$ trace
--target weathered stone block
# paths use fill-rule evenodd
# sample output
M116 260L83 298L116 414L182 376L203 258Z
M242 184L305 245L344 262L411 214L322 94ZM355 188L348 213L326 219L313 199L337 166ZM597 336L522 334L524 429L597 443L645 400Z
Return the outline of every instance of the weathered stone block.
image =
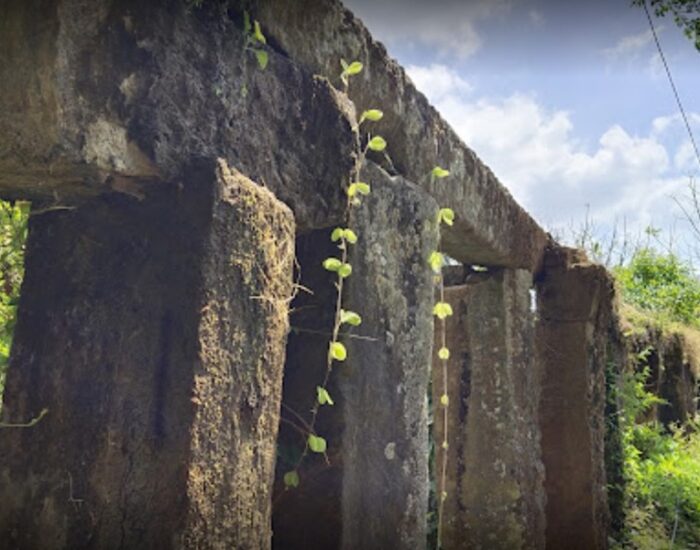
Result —
M481 274L468 284L446 289L445 296L456 313L447 324L447 346L452 351L448 364L448 394L450 398L448 432L449 451L443 542L445 549L470 548L542 548L544 544L544 493L539 431L537 425L537 405L541 384L532 359L533 327L529 293L533 278L528 272L520 270L498 270L492 273ZM438 358L433 357L433 402L438 403L442 388L442 367ZM442 441L442 409L437 405L435 412L434 428L436 441ZM437 451L436 470L440 469L443 451Z
M181 172L193 157L226 158L254 180L268 187L293 210L300 230L334 224L342 214L341 185L351 169L354 135L328 82L299 67L293 60L266 45L269 62L264 70L259 67L243 33L243 6L233 3L225 10L220 3L206 2L202 9L187 10L185 1L83 0L9 0L0 5L0 162L0 196L61 202L114 190L140 197L159 182L189 184Z
M270 501L287 322L287 301L291 294L294 227L291 212L269 192L234 171L203 161L184 172L188 183L182 191L161 188L140 202L117 194L96 199L73 211L44 213L31 219L25 279L3 407L4 422L23 422L48 407L48 413L33 429L0 429L0 536L5 546L19 549L84 548L264 548L270 547Z
M524 268L536 273L548 238L546 234L515 200L489 169L460 139L452 129L414 86L401 67L389 57L384 46L375 40L361 22L337 0L260 0L255 7L255 14L279 46L298 63L339 85L340 58L364 62L363 72L351 79L350 94L360 110L376 107L384 112L384 118L375 127L377 132L387 138L389 154L394 168L408 179L423 187L443 206L451 206L456 212L455 225L443 230L443 248L451 256L463 262ZM441 180L431 184L426 176L437 163L451 171L450 180Z
M315 430L328 441L328 464L321 455L308 455L299 467L300 487L284 491L282 475L294 466L305 443L305 437L285 421L308 423L317 385L323 380L335 307L335 276L322 268L322 260L339 252L329 238L333 227L301 236L296 243L302 285L314 293L300 292L294 302L291 315L292 331L288 346L285 370L280 447L274 515L274 547L284 549L420 548L424 546L428 492L428 454L426 398L431 348L433 289L427 257L437 247L436 203L421 191L401 178L392 178L370 163L362 177L372 184L372 192L359 210L354 209L352 224L360 239L350 250L353 272L347 283L343 308L358 311L364 322L350 332L362 338L344 337L349 359L335 365L328 387L336 405L321 408Z
M696 376L691 366L685 346L685 341L682 335L677 333L671 333L664 338L662 344L662 358L663 372L659 396L665 400L666 404L660 404L658 408L658 418L664 425L681 424L694 417L697 410L696 402L698 386Z
M372 194L353 212L352 226L357 229L359 240L352 250L353 275L349 278L345 304L362 316L363 322L356 332L372 340L347 338L348 358L337 373L344 402L342 513L342 548L347 550L387 548L413 550L425 547L428 494L428 420L427 397L433 334L432 308L434 300L432 276L426 259L438 245L437 204L421 190L400 178L390 178L380 169L369 164L365 177L372 182Z
M556 248L548 251L543 273L537 287L538 294L537 359L543 372L543 379L540 417L547 503L547 520L546 538L547 548L589 549L606 549L609 522L604 455L605 421L605 384L606 352L609 321L612 310L612 282L609 275L602 266L589 264L582 255L572 249Z

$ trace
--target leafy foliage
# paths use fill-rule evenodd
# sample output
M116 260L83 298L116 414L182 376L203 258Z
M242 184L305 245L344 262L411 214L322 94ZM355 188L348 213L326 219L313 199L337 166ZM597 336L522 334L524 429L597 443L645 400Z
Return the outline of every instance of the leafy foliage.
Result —
M700 50L700 0L651 0L650 3L657 17L663 17L669 14L673 16L675 22L689 39L694 42L696 49ZM643 6L646 0L633 0L633 5Z
M21 285L24 273L24 252L27 233L27 225L29 210L29 203L19 202L13 204L0 200L0 396L4 387L4 381L15 325L17 305L19 298Z
M700 327L700 282L688 266L673 254L664 255L647 248L638 251L627 266L616 268L614 272L625 300L641 308L655 313L664 318Z
M639 422L640 417L653 405L663 402L644 388L650 369L644 368L641 372L623 375L619 393L623 407L621 420L624 463L624 473L626 485L625 506L626 525L622 540L616 544L615 548L696 548L700 546L700 451L700 425L694 424L668 432L663 429L656 420Z

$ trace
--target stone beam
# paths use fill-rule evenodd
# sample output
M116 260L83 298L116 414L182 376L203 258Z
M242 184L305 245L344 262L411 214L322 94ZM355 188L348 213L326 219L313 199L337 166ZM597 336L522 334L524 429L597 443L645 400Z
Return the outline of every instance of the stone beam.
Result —
M5 392L3 423L22 423L49 409L33 428L0 428L0 537L8 547L27 549L90 548L238 548L254 550L270 547L270 508L287 323L287 299L291 296L294 228L291 212L269 192L224 165L205 162L184 172L189 184L183 192L161 188L142 201L120 196L94 199L74 211L39 214L31 220L27 256L27 269Z
M529 292L533 277L526 271L506 269L473 277L471 283L446 289L445 294L455 314L447 326L447 346L452 351L448 363L448 465L443 542L445 550L473 548L542 548L544 544L544 493L539 431L537 427L537 408L541 382L531 357L533 326ZM433 380L434 426L436 442L443 438L442 408L438 405L443 386L441 360L433 356ZM439 472L443 450L437 450L435 470Z
M185 1L136 2L129 0L8 0L0 6L0 152L0 197L28 199L62 205L112 190L140 198L159 181L178 186L188 185L182 170L194 157L225 158L249 177L270 189L293 210L299 231L333 224L342 216L342 187L352 166L355 137L338 96L326 80L315 76L269 46L265 48L270 60L264 71L258 65L254 53L246 48L241 9L221 10L218 2L205 3L205 9L187 10Z
M604 453L606 392L605 377L609 323L612 312L612 280L603 267L588 263L580 251L562 248L548 250L543 272L537 286L538 323L536 340L538 364L543 373L540 420L547 501L547 520L546 541L548 548L586 549L591 550L607 548L609 521Z
M452 207L458 216L455 225L444 230L443 247L449 255L463 262L522 268L537 272L548 236L517 203L494 175L462 141L415 87L400 66L388 56L384 46L373 39L363 24L336 0L259 0L254 12L280 48L295 61L326 77L339 87L340 58L364 62L364 72L352 78L349 94L360 111L367 108L380 108L385 118L372 128L387 138L389 155L395 169L408 179L422 185L435 198L439 205ZM452 177L431 184L428 175L436 164L450 169Z
M320 0L261 0L253 10L269 37L267 69L260 69L242 31L242 6L232 2L227 12L208 2L201 10L186 11L184 2L99 0L86 9L83 0L11 0L0 9L0 68L0 191L1 197L39 199L59 204L113 189L139 197L154 181L182 182L181 168L192 155L228 159L256 181L265 184L293 209L301 231L333 224L341 215L340 183L345 181L352 165L353 133L329 83L313 74L327 75L336 86L340 57L363 60L366 70L354 79L349 93L360 109L377 106L386 113L376 130L388 137L391 168L427 189L440 205L455 208L458 221L444 233L443 248L459 261L537 270L547 236L415 88L400 67L339 2ZM451 180L430 183L428 175L435 163L451 169Z

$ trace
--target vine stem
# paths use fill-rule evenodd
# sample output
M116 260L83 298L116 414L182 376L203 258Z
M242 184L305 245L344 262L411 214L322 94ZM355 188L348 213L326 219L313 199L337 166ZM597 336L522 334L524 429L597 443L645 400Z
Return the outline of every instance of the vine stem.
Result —
M337 282L335 284L337 291L331 344L338 341L339 334L342 323L341 317L344 282L344 278L339 273ZM368 148L367 146L363 149L358 146L350 184L354 181L360 181L361 169L365 159ZM309 434L316 435L315 427L321 405L317 398L311 410L311 418L308 424ZM323 381L320 387L326 391L328 385L333 366L334 360L329 348L326 367ZM348 257L348 242L343 235L340 240L341 256L341 263L346 265ZM346 193L346 200L344 216L347 226L350 226L351 216L351 208L352 204L350 195ZM301 455L295 466L296 471L308 454L309 446L307 442ZM325 451L324 456L327 463L330 463L327 453ZM356 127L359 133L359 124Z
M447 454L448 450L448 404L442 404L443 427L442 454L442 458L440 484L440 498L438 506L437 548L439 550L442 548L442 533L444 514L444 505L446 498L446 483L448 458ZM448 395L448 382L447 359L440 359L442 367L442 376L443 386L441 395ZM446 349L446 319L440 319L441 343L441 347ZM439 278L439 282L440 302L444 302L444 279L441 271Z

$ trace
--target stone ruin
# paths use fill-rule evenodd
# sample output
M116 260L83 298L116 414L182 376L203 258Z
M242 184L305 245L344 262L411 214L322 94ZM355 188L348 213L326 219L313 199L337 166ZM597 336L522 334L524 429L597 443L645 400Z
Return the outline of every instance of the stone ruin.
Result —
M21 423L49 411L32 429L0 429L0 539L4 548L273 548L414 549L426 547L431 480L428 395L434 358L432 306L436 297L426 256L438 246L460 264L446 269L446 298L456 312L449 324L450 438L443 548L606 549L611 517L607 485L615 470L608 462L606 368L622 369L628 351L619 331L611 277L577 251L558 246L513 199L487 167L468 149L355 17L336 0L205 1L201 9L189 9L184 0L6 0L0 8L0 197L33 201L25 276L2 413L4 422ZM354 161L353 109L379 108L385 115L375 128L388 142L388 156L370 156L365 164L373 195L358 213L359 250L344 302L363 314L362 338L347 340L349 358L331 379L336 405L319 418L318 432L327 437L329 462L308 459L300 469L301 486L285 492L278 450L298 443L298 435L279 422L281 405L306 412L324 368L335 288L319 262L330 253L329 230L343 221L343 191ZM243 10L259 21L267 38L268 65L263 71L246 47ZM668 385L690 413L695 398L693 370L680 361ZM354 106L337 89L340 58L365 63L348 90ZM439 205L453 208L457 220L439 236L434 217ZM450 180L431 182L426 176L435 164L450 168Z

